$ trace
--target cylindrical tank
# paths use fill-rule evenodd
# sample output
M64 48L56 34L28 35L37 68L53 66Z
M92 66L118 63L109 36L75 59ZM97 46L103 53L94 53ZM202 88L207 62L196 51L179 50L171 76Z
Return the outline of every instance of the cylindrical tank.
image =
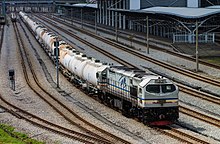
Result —
M104 70L109 66L105 65L101 64L103 63L98 63L94 61L92 61L88 62L88 63L83 70L83 79L96 86L97 86L97 80L96 73Z
M67 50L61 50L60 53L60 58L59 56L60 60L60 63L63 64L64 62L64 58L67 53Z
M88 62L92 60L88 59L87 58L85 55L77 55L75 58L73 63L69 63L71 64L71 68L74 74L75 73L78 77L82 78L83 74L83 71L85 67L88 63Z
M43 43L46 45L46 42L45 41L48 34L47 30L45 33L44 32L41 38Z
M54 42L56 41L56 37L51 35L49 39L48 40L47 44L50 49L51 53L54 53L54 49L55 51L56 46L54 46Z
M77 58L81 57L82 53L77 52L73 54L74 59L73 57L69 63L68 68L68 69L75 74L76 74L75 71L75 67L74 66L76 65L77 61L77 59L75 58L79 57Z
M49 32L47 32L43 38L44 39L44 43L48 50L51 51L51 47L50 47L49 43L51 39L51 33Z
M68 66L69 66L69 62L73 59L74 59L74 57L67 54L64 56L63 62L64 63L62 63L64 67L68 69L70 71L71 71Z
M38 27L36 30L36 36L37 34L36 38L41 41L39 42L42 42L42 36L46 31L46 29L42 27Z

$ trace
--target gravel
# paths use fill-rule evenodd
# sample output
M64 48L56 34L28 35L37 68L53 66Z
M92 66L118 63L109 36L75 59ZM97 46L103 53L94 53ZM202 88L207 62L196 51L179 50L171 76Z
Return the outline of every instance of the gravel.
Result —
M145 65L146 67L153 68L154 70L162 72L171 75L171 76L179 79L186 82L203 88L218 94L220 94L220 90L218 87L214 86L208 85L199 81L191 79L192 78L186 78L182 76L169 71L155 65L146 62L124 52L117 50L110 46L107 46L104 44L80 33L79 35L83 38L89 40L94 43L98 46L113 53L126 60L137 65ZM188 95L181 92L180 91L180 95L181 105L184 105L193 109L194 108L199 109L199 111L203 111L210 115L214 116L218 118L219 118L219 105L214 104ZM192 72L195 68L195 63L173 56L171 56L167 54L153 50L151 50L150 55L151 56L158 59L162 60L168 63L176 65L182 68L192 70ZM219 79L220 75L219 70L211 68L209 68L206 66L200 65L200 71L203 71L199 73L199 74L211 77L215 77L215 79ZM210 137L215 139L217 137L209 130L211 129L206 129L204 128L203 132L205 133L203 134L208 136L206 137ZM180 118L180 120L186 123L192 122L189 120ZM206 123L204 123L204 127L212 127L214 129L213 127ZM196 125L199 120L194 120L195 122L192 126L196 127ZM59 31L60 35L65 35L64 33ZM219 132L214 133L218 136L219 136ZM96 57L98 57L100 53L97 53ZM69 38L71 42L73 39ZM179 115L182 117L182 114Z
M24 79L23 74L22 68L20 62L19 53L16 47L16 43L15 36L13 32L12 25L8 26L10 27L5 27L5 31L4 40L2 48L1 59L0 63L1 67L0 72L1 73L0 78L1 79L0 84L1 89L0 90L1 95L10 102L21 108L25 109L29 112L33 113L50 121L71 128L72 126L62 118L52 109L45 102L38 98L38 96L29 89ZM15 127L19 131L26 133L30 136L34 136L34 138L39 139L48 143L54 143L57 141L61 141L65 143L76 143L71 140L67 138L56 135L50 132L46 131L34 126L30 126L30 124L23 120L15 118L15 117L7 113L0 113L1 123L6 123ZM15 69L15 80L16 86L14 91L10 89L10 84L8 78L8 69Z
M35 55L30 45L31 58L38 77L41 77L40 82L44 84L46 89L58 97L69 106L76 111L83 117L89 119L93 123L95 123L104 129L108 130L134 143L179 143L179 142L169 137L159 133L137 121L133 119L129 119L123 116L119 113L97 102L74 87L60 74L60 88L72 97L61 96L58 92L54 90L52 85L47 82L44 72ZM13 36L12 25L8 28L6 27L4 44L2 51L0 75L1 80L0 83L0 93L9 100L28 110L54 122L62 124L63 126L72 127L69 124L44 102L40 99L29 89L24 80L18 52L16 49L16 44ZM32 137L48 143L78 143L78 142L70 140L29 124L22 120L16 118L7 113L0 113L0 122L7 123L16 127L17 130L27 133ZM204 135L217 140L216 143L218 143L219 130L214 127L202 122L198 120L194 120L180 113L180 122L186 125L186 126L194 128ZM180 100L193 105L219 114L219 106L214 105L188 96L184 94L180 93ZM164 60L168 62L172 62L183 67L188 67L194 69L193 64L189 64L178 58L152 50L150 52L152 57L156 57ZM42 50L37 44L31 36L30 38L38 53L45 64L53 80L56 81L56 71L51 62ZM142 64L146 66L154 68L161 71L165 70L147 63L146 61L142 61L126 53L115 50L113 52L122 58L138 65ZM106 62L115 63L104 56L96 52L91 50L87 47L70 38L66 35L62 34L69 39L74 42L76 46L81 47L80 49L88 55L99 59ZM9 89L9 83L7 77L7 71L12 68L16 70L16 90L15 92ZM208 74L212 74L217 77L219 77L219 71L215 70L211 70L201 66L201 70ZM206 87L216 92L219 92L218 88L201 84L190 79L186 79L179 76L182 79ZM93 41L96 45L109 50L114 49L90 38L86 37L86 39ZM107 120L107 122L102 122L94 116L94 111L102 116L102 118ZM81 103L91 109L91 112L86 111L78 106L77 103ZM114 123L116 127L110 127L105 123L109 122ZM187 64L187 66L183 65Z

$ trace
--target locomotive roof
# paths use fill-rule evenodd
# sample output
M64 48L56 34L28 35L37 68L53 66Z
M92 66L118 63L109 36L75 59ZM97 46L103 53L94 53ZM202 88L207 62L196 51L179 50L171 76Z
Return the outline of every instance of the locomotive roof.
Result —
M143 77L152 75L153 76L157 76L151 73L145 73L147 72L142 73L137 73L139 72L135 73L134 77L140 78L144 78Z
M173 82L166 78L161 76L155 75L150 75L152 76L144 77L142 81L139 85L142 87L143 87L148 84L150 83L151 84L172 84Z
M149 83L151 81L149 80L156 79L157 79L161 76L151 75L153 76L145 77L139 85L142 87L143 87Z
M147 72L136 68L130 68L123 66L111 66L111 70L116 71L114 72L122 73L126 75L138 78L142 78L146 76L152 75L153 76L157 76L151 73L145 73Z
M129 71L136 72L145 72L145 71L135 68L131 68L124 66L111 66L111 68L119 70Z

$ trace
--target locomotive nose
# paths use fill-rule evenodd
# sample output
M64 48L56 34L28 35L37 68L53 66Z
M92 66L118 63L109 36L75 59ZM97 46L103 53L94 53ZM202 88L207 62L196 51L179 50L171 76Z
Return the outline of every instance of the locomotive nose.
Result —
M159 119L164 119L165 117L165 115L161 114L159 115Z

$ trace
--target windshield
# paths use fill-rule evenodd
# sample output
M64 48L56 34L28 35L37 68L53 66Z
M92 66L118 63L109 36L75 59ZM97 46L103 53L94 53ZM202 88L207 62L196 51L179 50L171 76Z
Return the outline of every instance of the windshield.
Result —
M160 93L160 85L149 85L146 87L146 91L152 93Z
M167 84L163 85L147 85L146 87L146 91L150 93L168 93L173 92L177 89L176 88L173 84Z
M168 84L166 85L161 85L162 91L162 93L166 93L175 91L176 89L174 85L172 84Z

